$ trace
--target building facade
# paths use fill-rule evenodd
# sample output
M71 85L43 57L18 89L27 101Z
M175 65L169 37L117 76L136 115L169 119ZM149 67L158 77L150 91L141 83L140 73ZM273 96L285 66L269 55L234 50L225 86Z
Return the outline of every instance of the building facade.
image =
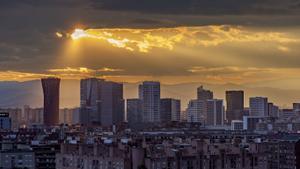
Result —
M124 114L125 114L124 109L123 88L123 84L102 80L104 79L91 78L87 79L81 79L81 91L80 98L81 96L80 120L82 124L91 125L97 125L108 126L122 123L125 119Z
M217 99L206 100L206 124L209 125L216 126L220 126L224 124L224 113L223 100Z
M251 97L249 100L250 116L265 117L269 116L268 115L268 98L264 97Z
M180 120L180 113L181 109L180 100L173 99L169 98L163 98L165 99L161 99L160 103L161 119L162 122L179 122Z
M44 123L46 126L50 126L57 125L59 122L59 95L60 83L60 79L58 78L45 78L40 81L42 81L42 85L44 96Z
M230 124L232 120L241 120L243 119L244 105L244 91L226 91L226 119L229 124Z
M140 99L142 103L143 116L143 122L157 123L161 122L160 103L160 82L146 81L139 85L139 99Z

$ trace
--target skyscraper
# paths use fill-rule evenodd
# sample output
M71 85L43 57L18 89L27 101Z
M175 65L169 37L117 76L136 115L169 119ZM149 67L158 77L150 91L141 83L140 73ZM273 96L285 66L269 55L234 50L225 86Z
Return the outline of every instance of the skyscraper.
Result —
M146 81L139 85L139 98L142 102L143 116L143 122L159 122L161 121L160 106L160 82Z
M264 117L268 116L268 98L264 97L251 97L249 100L250 116L260 117Z
M271 117L279 117L279 107L275 105L272 103L268 103L268 115Z
M197 99L200 100L204 100L213 99L213 92L209 90L204 89L203 86L201 86L197 88Z
M86 79L82 79L80 83L80 123L85 124L100 124L100 115L101 109L100 111L101 105L101 101L100 103L101 97L101 91L100 82L105 81L102 79L93 78L90 78Z
M107 81L102 79L92 78L87 79L82 79L81 81L80 92L81 105L80 112L80 120L82 124L86 124L90 125L92 124L99 125L108 126L116 124L119 124L124 121L124 109L123 88L123 84Z
M165 99L161 99L160 104L161 122L165 122L165 123L173 121L179 122L180 120L180 100L173 99L169 98L163 98Z
M243 120L244 104L244 91L226 91L226 118L228 123L230 124L232 120Z
M300 103L293 103L293 110L294 112L299 114L300 112Z
M206 114L207 112L206 118L207 116L206 123L207 125L211 125L215 126L218 125L223 125L224 123L224 113L223 104L223 100L217 99L211 99L206 101Z
M57 125L59 122L59 97L60 79L58 78L43 78L42 80L41 78L44 97L44 124L47 126Z
M191 100L188 105L188 107L186 111L187 115L187 122L194 123L205 123L206 117L206 101L195 99L196 100Z
M132 127L137 126L135 125L142 122L142 107L141 100L139 99L127 99L127 120L130 127Z
M109 81L102 81L101 84L101 95L100 93L101 98L100 105L101 103L100 121L102 126L106 126L117 125L123 123L125 119L124 101L123 96L123 84Z

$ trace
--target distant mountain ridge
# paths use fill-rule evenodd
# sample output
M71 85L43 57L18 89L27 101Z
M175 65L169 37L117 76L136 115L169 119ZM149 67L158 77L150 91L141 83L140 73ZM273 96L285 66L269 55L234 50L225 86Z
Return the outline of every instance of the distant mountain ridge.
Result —
M300 102L300 90L293 89L289 90L266 87L248 87L244 85L230 84L216 84L194 83L184 83L180 84L171 84L173 85L163 84L161 86L161 97L167 97L181 99L182 101L182 108L185 108L189 100L196 98L196 88L201 85L204 85L204 87L213 91L216 98L225 99L225 90L245 90L245 105L249 104L248 103L248 97L253 96L264 96L269 97L269 100L282 107L291 107L292 102ZM41 84L40 80L34 80L32 81L19 82L11 81L4 81L0 82L0 107L23 107L23 105L29 105L33 107L43 107L43 96ZM60 106L61 108L68 107L75 107L79 106L80 90L79 91L80 85L79 80L61 80ZM124 83L124 98L136 98L138 94L138 83Z

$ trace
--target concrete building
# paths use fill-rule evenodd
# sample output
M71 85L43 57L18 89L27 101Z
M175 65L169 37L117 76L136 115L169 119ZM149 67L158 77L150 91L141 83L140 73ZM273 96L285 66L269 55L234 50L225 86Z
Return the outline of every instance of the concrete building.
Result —
M59 97L60 79L58 78L43 78L45 79L41 79L44 96L44 124L47 126L53 126L59 124Z
M148 122L153 123L161 122L160 103L160 82L146 81L139 85L139 99L140 99L142 103L143 115L143 122Z
M0 112L5 112L9 114L9 118L11 119L11 129L15 130L20 128L19 127L23 124L22 111L22 109L18 108L2 108L1 107Z
M11 120L9 116L9 113L4 112L0 112L0 129L3 130L10 130L12 125L11 122Z
M271 117L279 117L279 107L275 105L272 103L268 103L268 115Z
M201 86L197 88L197 99L200 100L204 100L213 99L213 92L209 90L204 89L203 86Z
M226 91L226 119L229 124L230 124L232 120L241 120L243 119L244 105L244 91Z
M34 152L30 150L2 150L0 153L0 160L1 160L0 164L0 168L5 169L9 169L20 168L35 169L35 159Z
M282 109L281 111L280 109L279 116L281 119L289 120L295 118L299 117L298 116L298 114L292 109Z
M269 116L268 115L268 98L264 97L251 97L249 100L250 116L265 117Z
M267 147L268 156L267 161L268 165L267 168L270 169L296 169L300 168L300 137L298 136L288 135L290 136L284 136L278 140L269 140L266 144L265 142L265 147Z
M58 144L44 144L42 145L33 145L32 148L33 151L35 156L35 169L56 169L56 154L60 152L60 145Z
M293 103L293 108L294 112L295 112L300 115L300 103Z
M60 124L68 124L70 125L79 123L79 109L77 108L63 108L65 109L60 109Z
M217 99L211 99L206 101L206 125L219 126L223 125L224 123L224 113L223 100Z
M256 129L256 125L259 123L262 118L263 117L253 116L244 116L243 119L243 130L255 131L254 130Z
M86 125L95 124L100 124L101 102L101 87L100 83L104 81L103 79L91 78L87 78L89 79L82 79L80 82L80 121L81 123Z
M123 92L123 84L107 81L102 80L104 79L89 78L91 79L81 79L81 97L80 120L82 124L91 125L96 125L109 126L122 123L125 119Z
M204 124L206 120L206 107L205 101L201 100L191 100L188 105L186 112L187 112L187 122L194 123L202 123Z
M173 99L169 98L165 98L160 100L160 106L161 118L161 122L163 122L164 123L173 121L174 122L179 122L180 120L180 115L181 109L180 100Z
M127 99L127 107L126 105L127 113L127 120L130 127L137 127L139 123L142 123L142 103L140 99Z
M239 120L232 120L231 123L231 130L243 130L243 121Z
M24 119L24 124L27 126L38 125L42 125L44 122L44 109L42 108L31 108L30 106L26 105L25 105L23 109Z
M99 144L90 145L86 144L62 144L61 151L56 157L56 169L72 169L76 168L87 169L93 168L106 169L130 169L131 167L130 153L126 153L126 151L117 148L112 145L111 146L107 145Z

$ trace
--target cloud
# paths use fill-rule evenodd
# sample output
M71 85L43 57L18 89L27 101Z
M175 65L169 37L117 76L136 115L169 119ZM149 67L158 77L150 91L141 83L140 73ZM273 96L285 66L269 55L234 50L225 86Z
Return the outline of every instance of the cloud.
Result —
M257 15L264 14L271 15L294 14L298 14L299 11L297 7L300 1L296 0L284 0L286 1L278 0L213 0L215 1L207 0L162 0L164 1L158 0L92 0L92 6L98 9L104 10L123 11L127 11L143 13L162 14L181 14L204 15L253 15L251 14Z
M89 39L95 39L106 42L117 48L123 48L130 51L138 51L146 53L153 48L159 48L171 50L178 44L184 44L190 46L203 46L207 47L216 46L227 43L238 43L261 42L268 42L284 44L289 43L295 43L300 41L298 38L290 37L284 33L278 32L274 32L252 31L240 26L220 25L222 26L184 27L165 28L149 29L124 29L120 28L108 29L86 29L88 30L77 29L71 34L72 40Z
M217 82L238 83L252 83L268 81L272 81L286 79L297 79L299 78L300 68L283 68L261 67L240 67L236 66L214 67L209 67L198 66L188 69L187 71L191 72L195 76L203 76L207 81L217 83Z
M288 47L284 46L278 46L278 50L282 52L290 52L290 49Z

